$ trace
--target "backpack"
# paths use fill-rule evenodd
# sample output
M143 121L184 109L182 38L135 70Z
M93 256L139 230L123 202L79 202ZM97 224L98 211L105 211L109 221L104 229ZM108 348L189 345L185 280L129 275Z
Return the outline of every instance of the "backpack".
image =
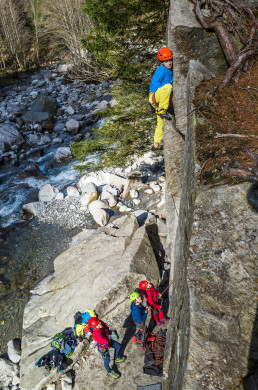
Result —
M87 326L89 318L94 317L96 317L96 313L90 309L86 309L85 313L77 312L74 316L75 323L74 328L74 332L76 337L83 338L85 335L84 328Z
M60 353L60 351L54 349L49 352L41 357L35 364L35 366L42 367L44 367L49 371L53 368L57 367L59 372L63 371L67 366L66 359L64 355Z
M67 357L70 357L73 353L73 351L77 344L77 342L74 337L74 333L72 328L67 328L62 332L60 332L56 334L53 338L51 343L51 347L54 348Z

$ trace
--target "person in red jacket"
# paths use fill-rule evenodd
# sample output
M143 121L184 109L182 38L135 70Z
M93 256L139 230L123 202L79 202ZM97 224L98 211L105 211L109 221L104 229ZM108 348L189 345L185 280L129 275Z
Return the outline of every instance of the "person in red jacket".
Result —
M110 360L109 347L115 348L115 363L121 363L125 361L125 356L119 356L119 352L121 345L116 341L109 339L109 328L107 324L100 320L95 317L91 317L88 321L89 327L93 329L92 335L97 344L98 350L102 356L104 362L104 366L109 375L116 379L120 376L116 371L110 368L109 363L110 365Z
M139 284L139 288L143 291L148 307L150 307L153 320L157 323L158 326L162 325L164 322L168 322L170 319L166 317L165 316L161 309L162 305L161 304L158 300L158 297L161 297L161 294L154 288L153 284L147 281L141 281Z

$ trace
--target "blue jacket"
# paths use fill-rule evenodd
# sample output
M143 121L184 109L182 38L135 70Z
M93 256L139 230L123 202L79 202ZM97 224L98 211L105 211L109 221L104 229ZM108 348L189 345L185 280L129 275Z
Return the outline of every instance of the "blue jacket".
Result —
M172 84L173 80L173 73L172 69L167 69L164 65L160 65L156 70L152 78L149 90L149 92L156 92L157 89L165 85L166 84Z
M137 306L133 303L132 303L130 308L132 313L132 315L134 322L139 323L144 322L147 317L147 313L145 313L146 308L141 304L138 306Z

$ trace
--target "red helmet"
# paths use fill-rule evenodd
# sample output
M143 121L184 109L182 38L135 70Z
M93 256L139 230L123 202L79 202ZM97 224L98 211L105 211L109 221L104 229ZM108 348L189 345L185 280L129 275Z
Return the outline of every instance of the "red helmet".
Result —
M95 317L90 317L88 321L88 325L90 325L92 327L96 327L99 323L100 322L99 319L98 319Z
M173 53L169 50L171 49L165 48L160 48L158 52L157 57L160 61L164 61L168 60L173 59Z
M141 281L139 284L139 288L142 290L146 290L147 288L147 281Z

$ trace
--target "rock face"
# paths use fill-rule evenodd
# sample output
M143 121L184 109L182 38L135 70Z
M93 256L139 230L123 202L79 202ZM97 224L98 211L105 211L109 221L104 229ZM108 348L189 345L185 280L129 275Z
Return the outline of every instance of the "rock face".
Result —
M215 74L223 73L227 69L227 65L223 55L218 41L215 35L208 34L202 27L197 20L193 11L194 4L186 0L174 0L170 2L170 17L168 22L167 43L168 47L172 49L174 58L173 64L174 80L173 85L174 107L176 118L176 126L181 132L186 133L187 119L187 78L190 60L194 60L198 61L206 67L211 72ZM173 180L173 196L179 196L181 191L181 183L184 148L184 143L179 135L175 131L171 129L171 135L174 148L170 150L170 163L173 169L170 180Z
M255 232L258 220L258 216L247 203L246 194L249 184L244 184L232 187L223 187L210 190L198 188L195 175L195 117L189 113L194 109L192 103L195 87L203 80L223 69L223 61L211 57L204 53L203 43L208 37L198 24L192 10L193 5L186 1L172 0L171 5L168 45L172 47L175 55L174 71L179 77L174 83L175 120L172 125L166 124L165 134L166 197L168 248L167 252L171 260L171 277L173 284L170 293L170 317L174 319L169 325L164 365L163 390L244 389L242 382L247 375L254 373L257 359L254 355L257 350L257 297L255 285L257 274L255 270ZM183 165L179 160L181 155L176 133L173 129L175 125L186 133L184 148L183 172L180 176L178 168ZM213 47L215 52L215 37L211 37L206 49Z
M193 227L190 245L190 254L188 266L188 283L189 289L191 325L188 366L184 380L183 389L192 390L203 388L208 388L209 384L213 384L213 389L228 388L235 388L248 373L248 367L249 359L254 359L255 343L253 336L256 314L256 281L257 275L254 270L256 260L258 215L247 205L246 194L249 184L243 184L232 187L222 187L200 193L197 197L193 221Z
M31 292L32 296L25 308L23 326L21 369L21 386L23 390L32 390L41 389L47 384L54 381L58 374L54 371L49 375L46 370L35 367L35 362L44 354L50 350L50 341L52 336L66 327L73 326L73 316L76 311L83 311L87 308L94 309L106 322L120 311L131 306L128 297L143 277L151 280L155 283L159 278L159 270L154 253L144 226L140 228L135 217L132 215L116 221L116 225L96 230L87 230L80 234L80 241L56 258L54 264L55 272L44 280Z

